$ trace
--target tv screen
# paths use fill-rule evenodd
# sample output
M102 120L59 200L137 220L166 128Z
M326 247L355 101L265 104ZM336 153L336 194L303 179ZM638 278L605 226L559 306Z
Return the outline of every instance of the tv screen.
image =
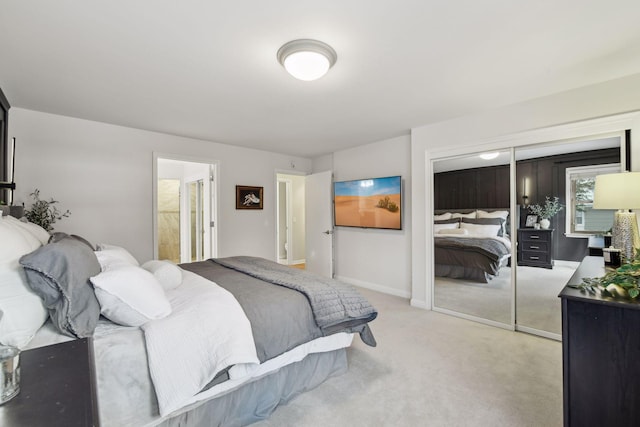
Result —
M402 228L401 219L402 215L401 180L400 175L391 177L373 178L348 181L334 182L334 218L336 226L388 229L400 230Z

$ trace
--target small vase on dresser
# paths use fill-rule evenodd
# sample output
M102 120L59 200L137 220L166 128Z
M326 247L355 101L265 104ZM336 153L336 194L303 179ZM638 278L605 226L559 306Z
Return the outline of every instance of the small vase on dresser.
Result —
M544 218L540 220L540 227L543 229L549 229L550 225L550 220L546 218Z

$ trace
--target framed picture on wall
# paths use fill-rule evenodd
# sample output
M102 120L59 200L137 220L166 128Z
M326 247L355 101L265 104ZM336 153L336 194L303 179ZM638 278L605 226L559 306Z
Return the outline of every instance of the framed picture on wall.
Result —
M263 209L263 187L248 186L244 186L236 185L236 209Z
M537 215L527 215L526 218L525 227L529 228L533 228L537 222Z

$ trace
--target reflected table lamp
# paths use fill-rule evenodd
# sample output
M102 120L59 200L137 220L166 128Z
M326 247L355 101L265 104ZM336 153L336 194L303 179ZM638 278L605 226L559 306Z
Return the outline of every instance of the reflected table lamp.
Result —
M612 244L614 248L620 249L624 262L629 262L634 258L636 250L640 247L640 238L636 216L630 209L640 209L640 172L624 172L612 174L596 175L593 209L619 209L615 214L612 232Z

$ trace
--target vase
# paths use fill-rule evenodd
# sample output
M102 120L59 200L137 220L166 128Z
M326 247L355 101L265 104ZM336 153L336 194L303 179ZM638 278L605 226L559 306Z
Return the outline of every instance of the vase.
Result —
M540 220L540 227L543 229L548 229L550 226L550 220L546 218Z

